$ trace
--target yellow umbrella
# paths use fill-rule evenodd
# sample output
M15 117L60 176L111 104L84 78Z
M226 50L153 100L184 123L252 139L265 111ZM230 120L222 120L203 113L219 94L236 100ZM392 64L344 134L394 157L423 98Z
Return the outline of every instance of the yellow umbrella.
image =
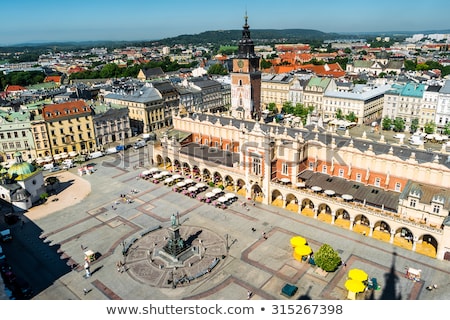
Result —
M295 253L296 254L300 256L304 256L308 255L312 253L312 249L307 245L303 245L295 247L294 251Z
M368 274L362 270L360 269L353 269L349 271L348 276L350 279L360 281L364 281L368 280Z
M291 246L292 245L293 247L302 246L300 245L305 245L307 242L308 241L304 238L300 236L295 236L290 239Z
M346 289L352 292L359 293L357 292L362 292L364 291L366 287L364 283L363 282L351 279L350 279L346 281L345 284Z

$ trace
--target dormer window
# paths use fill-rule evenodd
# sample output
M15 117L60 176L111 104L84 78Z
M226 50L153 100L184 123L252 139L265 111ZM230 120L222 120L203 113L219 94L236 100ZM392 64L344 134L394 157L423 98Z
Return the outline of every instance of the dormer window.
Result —
M434 195L432 199L433 204L434 203L438 203L443 205L444 203L444 197L440 195Z
M410 197L418 198L419 199L421 198L421 194L420 190L416 189L412 189L409 194Z

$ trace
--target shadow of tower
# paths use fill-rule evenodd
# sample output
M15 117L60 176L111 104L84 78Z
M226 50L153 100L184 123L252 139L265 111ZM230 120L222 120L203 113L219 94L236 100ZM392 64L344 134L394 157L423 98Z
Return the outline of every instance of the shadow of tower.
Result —
M385 284L381 295L380 300L400 300L402 299L401 294L396 292L397 283L399 280L398 276L396 274L395 268L395 264L396 252L393 253L393 258L390 270L389 272L385 274L384 279L385 277Z

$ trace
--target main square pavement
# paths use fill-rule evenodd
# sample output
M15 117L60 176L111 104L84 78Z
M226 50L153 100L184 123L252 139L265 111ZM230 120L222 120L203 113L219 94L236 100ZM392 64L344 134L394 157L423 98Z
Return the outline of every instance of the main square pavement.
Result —
M226 209L220 209L175 192L169 187L137 178L145 168L137 167L138 160L132 157L128 166L111 164L107 157L93 160L94 174L78 177L76 168L55 174L61 181L57 194L50 197L47 204L35 207L26 213L26 222L21 237L27 240L27 232L32 226L40 230L40 238L28 241L39 241L50 247L56 246L59 262L69 266L67 271L55 277L52 283L38 292L33 299L58 300L88 299L93 300L139 300L143 299L162 300L198 299L225 300L247 299L248 290L253 293L251 299L291 299L338 300L347 298L347 291L344 286L349 269L357 268L362 269L378 281L381 289L359 294L357 299L450 299L450 265L448 261L440 261L360 234L273 206L266 206L258 203L254 206L242 197ZM179 215L181 236L201 252L192 261L179 268L168 267L154 259L153 253L167 242L170 219L175 212ZM314 252L325 242L339 252L344 264L336 272L324 273L315 266L294 260L290 237L300 235L306 238ZM96 260L91 263L91 277L86 278L83 265L86 249L96 253ZM422 270L421 281L414 282L405 277L405 270L408 266ZM298 287L296 294L290 298L281 294L281 288L288 283ZM125 272L117 272L117 261L125 262ZM425 287L438 283L438 289L429 292ZM120 197L125 194L131 200L129 204ZM189 277L193 281L173 281ZM125 258L122 253L125 248L129 249ZM89 294L84 294L83 289L87 289ZM261 237L263 231L268 238Z

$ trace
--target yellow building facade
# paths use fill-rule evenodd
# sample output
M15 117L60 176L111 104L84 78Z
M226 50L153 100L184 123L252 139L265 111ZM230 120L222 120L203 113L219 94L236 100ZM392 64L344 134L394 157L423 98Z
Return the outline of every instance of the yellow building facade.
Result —
M58 104L48 105L43 108L43 115L46 125L48 135L51 154L53 156L65 153L79 153L84 154L93 151L97 148L96 143L91 109L83 100L77 100Z

